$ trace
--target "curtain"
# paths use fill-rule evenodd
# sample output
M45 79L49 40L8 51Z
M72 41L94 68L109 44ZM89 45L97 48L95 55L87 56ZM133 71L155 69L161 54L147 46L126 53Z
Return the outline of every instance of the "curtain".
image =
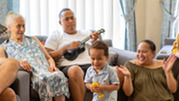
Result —
M125 49L128 50L132 51L136 51L136 47L137 45L135 44L137 43L136 39L137 41L136 36L137 38L136 33L136 29L135 16L135 12L136 0L119 0L122 10L124 19L125 19Z
M118 0L20 0L20 13L22 14L26 21L26 30L25 34L28 35L49 35L55 30L60 29L61 31L61 27L58 22L59 20L58 15L61 9L65 7L72 9L77 19L77 29L96 30L103 28L105 29L105 33L101 35L103 39L112 39L113 41L113 47L124 49L124 37L124 28L125 22L121 15L122 13Z
M4 22L4 20L10 10L11 11L18 12L19 10L19 0L0 0L0 14L1 12L0 17L0 24L3 24Z
M161 38L161 48L164 44L164 41L166 37L172 37L172 38L176 37L177 33L176 31L177 27L176 26L178 25L176 25L179 18L179 0L161 0L160 2L163 13L162 23Z

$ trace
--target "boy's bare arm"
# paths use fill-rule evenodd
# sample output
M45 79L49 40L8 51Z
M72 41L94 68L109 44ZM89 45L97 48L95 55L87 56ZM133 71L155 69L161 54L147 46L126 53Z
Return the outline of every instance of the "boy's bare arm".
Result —
M94 92L94 90L92 88L92 84L91 83L87 83L85 84L88 89L92 92Z
M103 91L112 91L120 89L119 88L119 84L113 84L109 85L103 85L102 88Z

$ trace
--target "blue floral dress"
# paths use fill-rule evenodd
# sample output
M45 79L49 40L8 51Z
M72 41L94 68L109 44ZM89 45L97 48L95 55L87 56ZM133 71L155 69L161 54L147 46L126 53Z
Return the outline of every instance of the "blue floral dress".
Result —
M23 39L22 44L22 45L19 44L11 40L7 40L1 45L4 49L8 57L12 57L17 59L20 60L26 61L31 65L32 69L32 76L31 78L33 90L34 88L38 93L40 97L41 101L45 101L52 97L61 95L62 94L66 95L68 98L69 96L68 80L61 71L56 71L52 73L48 71L49 65L45 56L39 45L34 38L25 36Z

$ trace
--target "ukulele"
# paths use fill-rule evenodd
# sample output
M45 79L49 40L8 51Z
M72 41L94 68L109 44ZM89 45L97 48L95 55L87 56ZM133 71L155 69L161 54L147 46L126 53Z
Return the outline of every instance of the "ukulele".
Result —
M79 54L85 51L85 43L91 38L92 38L90 34L89 36L82 40L83 41L78 41L79 43L79 47L77 49L67 50L64 54L64 58L65 58L70 61L71 61L77 58ZM101 29L97 31L99 35L102 33L106 32L105 31L104 29Z

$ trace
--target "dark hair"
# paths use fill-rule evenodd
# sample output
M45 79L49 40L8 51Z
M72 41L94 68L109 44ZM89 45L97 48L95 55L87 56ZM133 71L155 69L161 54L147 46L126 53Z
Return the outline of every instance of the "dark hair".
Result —
M107 56L109 55L108 51L108 47L103 41L99 40L98 40L94 42L93 42L89 49L89 50L93 48L96 49L100 49L104 50L104 55ZM89 54L90 54L90 53L89 52Z
M152 52L156 51L156 47L153 41L146 39L147 40L143 40L139 43L145 42L150 45L150 50L151 48Z
M59 20L61 18L61 14L65 11L69 10L72 11L70 8L64 8L60 11L59 16Z

